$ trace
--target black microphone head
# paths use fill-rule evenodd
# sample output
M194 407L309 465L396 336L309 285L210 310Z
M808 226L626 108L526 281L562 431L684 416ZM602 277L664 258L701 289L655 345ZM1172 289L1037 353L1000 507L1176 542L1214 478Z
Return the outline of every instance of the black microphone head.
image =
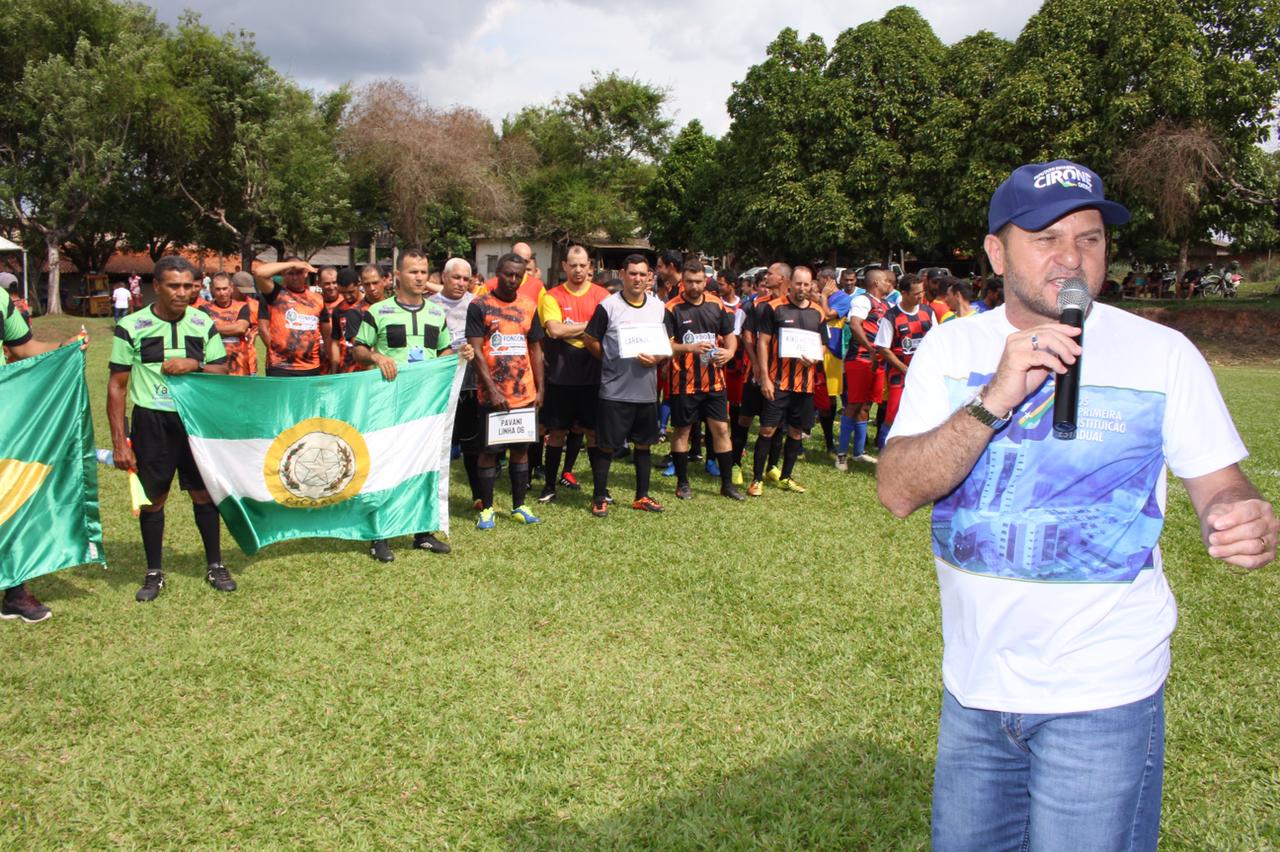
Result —
M1057 304L1060 314L1070 309L1076 309L1084 313L1092 301L1092 297L1084 280L1078 277L1066 280L1062 284L1057 297Z

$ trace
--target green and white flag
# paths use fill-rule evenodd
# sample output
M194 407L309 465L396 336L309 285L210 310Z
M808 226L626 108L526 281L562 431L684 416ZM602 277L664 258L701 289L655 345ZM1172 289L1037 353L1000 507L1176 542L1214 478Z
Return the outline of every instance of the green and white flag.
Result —
M79 564L104 561L98 498L94 434L84 373L85 355L75 344L0 367L0 471L0 589L15 586L26 580Z
M396 380L387 382L378 370L307 378L249 377L197 374L178 377L169 385L202 477L231 534L245 553L253 554L269 543L296 538L321 537L370 540L421 532L448 531L448 467L453 418L461 376L456 355L400 367Z

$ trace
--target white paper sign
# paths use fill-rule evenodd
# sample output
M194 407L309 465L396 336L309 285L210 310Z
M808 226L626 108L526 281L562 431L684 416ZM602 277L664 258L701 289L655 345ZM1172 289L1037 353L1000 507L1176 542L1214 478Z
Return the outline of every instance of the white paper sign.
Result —
M488 416L486 439L489 446L509 444L531 443L537 440L537 429L536 410L533 406L511 410L491 412Z
M660 323L653 324L637 324L620 326L618 331L620 358L633 358L641 354L659 357L670 356L672 352L670 341L665 325Z
M806 359L812 361L821 361L823 357L823 347L820 335L815 332L800 329L782 328L779 332L779 345L778 352L780 358Z

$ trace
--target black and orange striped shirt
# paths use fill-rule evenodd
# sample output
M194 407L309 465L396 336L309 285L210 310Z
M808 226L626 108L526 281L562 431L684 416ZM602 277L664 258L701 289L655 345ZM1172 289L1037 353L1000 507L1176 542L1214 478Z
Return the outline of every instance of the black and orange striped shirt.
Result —
M681 294L667 302L665 320L668 335L673 342L683 344L710 343L715 347L722 347L722 340L733 334L734 326L733 313L714 295L704 294L701 303L692 304ZM722 367L696 353L687 352L673 356L670 363L670 395L683 395L724 391L724 376Z
M806 331L821 335L823 327L823 315L813 302L809 302L803 307L798 307L786 299L776 299L764 305L757 314L757 335L769 335L767 372L777 391L813 393L819 364L805 364L798 358L778 358L779 337L782 330L791 329Z

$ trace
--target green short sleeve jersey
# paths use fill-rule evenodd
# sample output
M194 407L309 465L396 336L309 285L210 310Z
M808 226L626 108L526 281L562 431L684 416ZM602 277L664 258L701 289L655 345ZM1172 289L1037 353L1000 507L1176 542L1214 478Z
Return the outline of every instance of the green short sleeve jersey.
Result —
M386 299L371 306L363 315L353 341L391 358L398 364L414 363L434 358L450 348L452 338L446 328L446 311L438 304L428 301L418 306L407 307L392 299Z
M212 319L201 311L188 307L182 317L174 322L157 317L151 306L123 317L117 324L109 362L111 373L130 371L129 397L134 406L162 411L177 411L168 389L167 378L160 370L165 359L191 358L204 365L225 363L227 359L225 347Z
M0 289L0 319L3 323L2 336L3 344L11 346L20 346L29 341L32 337L30 328L22 315L17 309L8 293Z

